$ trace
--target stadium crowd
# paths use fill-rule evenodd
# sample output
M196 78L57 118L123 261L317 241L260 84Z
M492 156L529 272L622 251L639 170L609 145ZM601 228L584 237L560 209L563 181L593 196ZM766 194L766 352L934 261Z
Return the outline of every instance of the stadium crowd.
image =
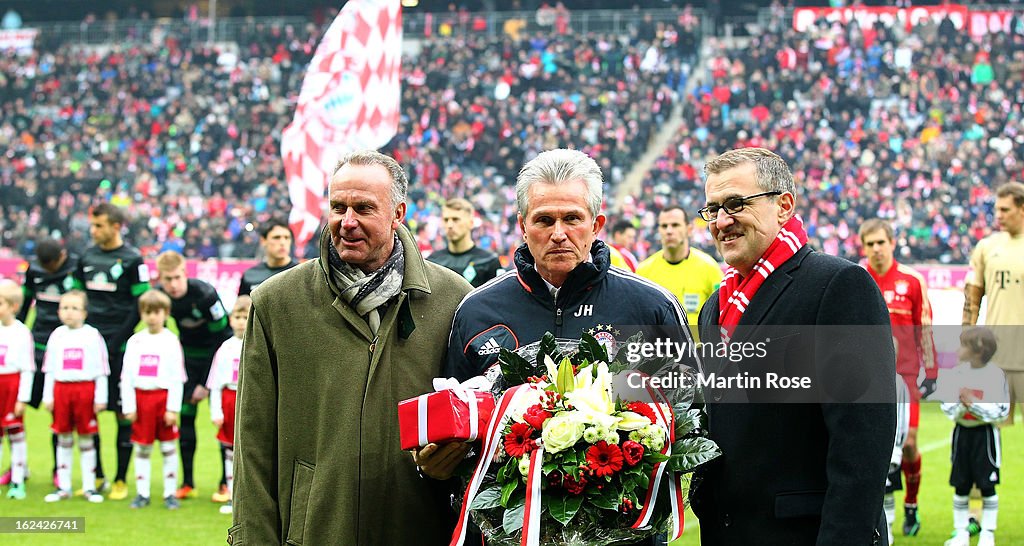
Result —
M829 253L857 258L856 219L877 216L892 219L906 261L965 263L970 245L991 229L991 189L1022 171L1014 149L1020 144L1024 33L996 33L975 40L946 23L925 22L909 33L898 27L820 24L803 33L778 20L741 47L730 48L713 39L697 69L690 69L699 41L698 19L686 10L673 22L639 17L627 35L573 33L571 25L505 25L501 32L434 33L404 62L401 130L386 148L410 172L410 221L424 250L441 246L440 200L468 195L482 212L479 245L505 255L518 243L511 181L518 167L543 149L573 145L597 158L606 176L609 197L678 102L682 102L684 126L647 175L641 192L616 205L639 227L638 255L643 258L656 238L655 215L670 200L696 211L702 195L701 168L708 157L735 146L762 145L779 150L801 183L811 243ZM7 53L0 57L0 141L7 151L0 159L0 253L31 256L35 239L57 233L74 249L85 245L88 206L103 199L127 207L133 219L127 236L149 257L169 248L197 258L251 257L258 251L258 224L290 209L278 142L323 27L311 22L303 28L254 22L241 32L236 48L213 47L171 27L159 27L123 44L86 48L42 40L29 58ZM707 230L694 230L694 245L712 251ZM697 75L693 91L682 94L690 73Z
M236 51L215 48L163 27L128 44L85 48L45 42L28 58L6 53L0 60L0 142L8 151L0 160L0 246L30 257L36 238L55 233L74 249L85 246L88 206L105 199L127 208L133 219L127 235L148 257L172 248L192 257L253 257L258 246L257 225L290 208L278 143L322 29L311 22L304 28L256 24L243 33ZM493 37L425 38L422 51L403 63L403 124L388 149L408 170L412 183L410 224L424 227L422 240L439 241L439 198L472 194L488 213L481 243L502 253L516 240L512 195L507 183L524 160L546 148L575 145L599 158L610 184L619 181L672 108L672 84L681 78L680 47L692 54L694 41L654 36L665 25L648 20L637 23L632 36L574 35L565 27L528 31L514 27Z
M858 259L860 252L856 229L862 218L882 217L893 222L904 262L966 263L972 246L991 230L995 187L1020 177L1024 166L1018 151L1024 143L1021 109L1024 93L1024 25L1012 24L1014 30L972 38L948 19L937 23L927 20L908 33L899 25L862 28L855 22L848 25L820 23L802 33L779 21L738 48L714 43L705 64L707 76L685 100L685 123L673 142L649 173L637 203L644 220L641 236L654 234L653 214L642 215L645 206L657 205L672 198L695 210L703 198L702 168L706 160L733 147L762 146L778 151L791 165L806 201L802 211L813 246L832 254ZM706 230L695 230L699 247L710 248Z

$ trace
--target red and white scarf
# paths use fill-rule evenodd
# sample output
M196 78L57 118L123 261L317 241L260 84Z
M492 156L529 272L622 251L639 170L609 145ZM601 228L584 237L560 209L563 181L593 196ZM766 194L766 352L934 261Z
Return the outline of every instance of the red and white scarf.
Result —
M807 243L807 235L799 217L795 216L783 225L775 239L755 265L750 274L742 278L736 268L730 266L727 270L719 289L720 324L722 339L728 343L739 321L756 293L767 277L778 267L794 256Z

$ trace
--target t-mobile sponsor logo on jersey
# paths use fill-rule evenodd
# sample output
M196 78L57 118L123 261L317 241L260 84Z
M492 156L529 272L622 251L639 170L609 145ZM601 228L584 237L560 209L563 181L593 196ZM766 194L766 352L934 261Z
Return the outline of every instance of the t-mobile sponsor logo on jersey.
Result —
M143 355L140 357L139 376L142 377L157 377L159 368L160 359L159 355Z
M84 354L83 349L79 348L67 348L64 350L63 361L63 370L83 370Z

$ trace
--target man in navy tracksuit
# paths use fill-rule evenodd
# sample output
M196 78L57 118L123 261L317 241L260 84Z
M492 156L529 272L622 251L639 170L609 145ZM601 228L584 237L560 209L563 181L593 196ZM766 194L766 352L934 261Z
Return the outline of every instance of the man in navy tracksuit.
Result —
M517 180L518 220L526 241L515 253L515 271L500 276L469 293L457 309L448 346L445 376L463 380L484 373L497 362L501 346L511 350L539 341L547 331L559 338L577 342L585 331L603 343L624 342L636 327L667 326L688 345L692 342L683 311L675 297L660 286L621 269L611 267L608 247L596 238L607 219L600 212L602 197L602 173L597 163L581 152L573 150L552 150L539 155L524 166ZM442 446L428 445L415 455L424 474L441 479L448 478L468 448L468 444L453 443ZM686 359L679 364L697 366L696 360Z
M584 332L589 333L603 343L624 342L637 326L681 326L686 324L685 314L674 296L656 284L621 269L610 267L610 252L605 243L596 239L606 220L600 209L602 197L602 174L595 161L581 152L570 150L553 150L539 155L523 168L517 180L518 220L526 241L514 254L515 271L492 280L466 296L456 313L449 342L445 374L461 380L484 373L495 364L501 347L512 350L539 341L547 331L559 339L578 340ZM691 341L688 330L680 328L687 342Z
M445 375L463 380L482 374L497 363L500 347L514 350L537 341L548 331L557 338L577 341L586 331L601 341L625 342L628 328L657 325L678 326L686 323L676 299L649 281L621 269L610 267L610 251L605 243L596 239L592 244L589 260L581 263L570 272L561 286L555 287L538 270L537 263L526 243L515 252L515 272L501 276L469 294L457 310L449 343Z

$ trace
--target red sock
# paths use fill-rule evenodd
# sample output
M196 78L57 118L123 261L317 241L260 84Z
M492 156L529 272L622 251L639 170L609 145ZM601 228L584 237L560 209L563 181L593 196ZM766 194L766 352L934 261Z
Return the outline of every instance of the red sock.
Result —
M921 480L921 471L922 457L919 452L915 461L909 461L904 459L902 463L902 471L905 477L906 484L905 499L905 504L916 504Z

